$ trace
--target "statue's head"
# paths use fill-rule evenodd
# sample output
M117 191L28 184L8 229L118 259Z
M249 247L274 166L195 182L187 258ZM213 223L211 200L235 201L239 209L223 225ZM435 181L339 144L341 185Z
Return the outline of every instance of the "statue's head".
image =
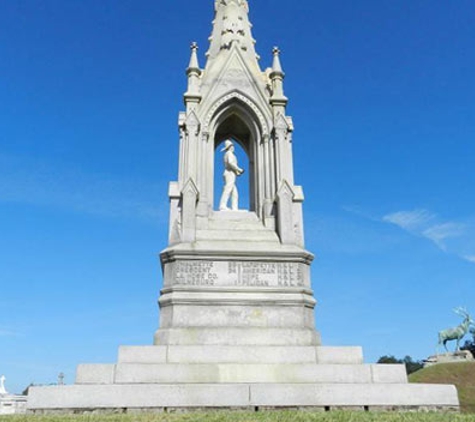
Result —
M224 145L224 146L221 150L221 152L232 150L234 149L234 145L232 141L230 140L225 140Z

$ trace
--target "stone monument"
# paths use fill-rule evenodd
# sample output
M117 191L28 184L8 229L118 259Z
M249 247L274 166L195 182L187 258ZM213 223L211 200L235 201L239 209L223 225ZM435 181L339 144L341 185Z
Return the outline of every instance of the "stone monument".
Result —
M10 394L6 389L5 384L6 378L3 374L0 378L0 415L4 415L21 414L26 412L26 406L27 400L26 396L20 395Z
M314 309L316 304L311 286L310 267L314 256L305 249L302 209L304 198L302 187L295 183L292 157L293 123L286 111L287 102L279 49L274 48L272 67L263 71L260 66L248 16L248 3L244 0L216 0L212 34L205 67L200 68L196 44L192 44L190 61L187 69L188 89L184 95L185 109L179 116L179 178L169 185L170 217L168 246L160 255L163 273L163 288L159 294L160 323L152 346L120 347L117 365L79 365L75 385L30 389L29 409L36 412L88 410L159 411L174 409L231 408L259 410L269 408L316 408L328 410L342 407L366 409L393 408L458 408L457 392L453 386L408 385L404 365L364 365L360 347L323 347L315 326ZM242 172L231 152L231 139L242 147L248 158L250 210L237 211L236 177ZM214 209L215 197L222 188L214 185L215 157L222 149L228 154L224 189L218 209ZM231 198L231 211L226 205Z
M0 375L0 395L7 395L8 393L5 387L5 382L6 378L3 374L1 377Z

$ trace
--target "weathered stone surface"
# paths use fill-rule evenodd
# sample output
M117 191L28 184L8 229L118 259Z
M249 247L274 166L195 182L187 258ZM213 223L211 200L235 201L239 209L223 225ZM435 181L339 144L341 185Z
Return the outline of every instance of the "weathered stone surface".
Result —
M458 408L458 399L456 389L452 386L415 384L388 384L383 386L375 384L290 384L196 384L174 385L140 384L127 384L123 385L97 386L76 385L72 386L32 388L27 408L36 410L65 408L74 409L162 408L175 407L183 408L190 407L244 407L248 406L277 407L320 407L333 406L342 408L358 406L417 407Z
M424 362L424 367L432 366L433 365L443 363L452 363L471 362L475 362L474 358L470 351L466 350L462 350L457 352L449 353L434 355L427 358Z
M354 406L458 406L458 398L455 386L414 384L385 384L384 386L376 384L367 384L363 386L352 384L347 385L343 384L310 385L306 384L301 385L295 384L257 384L250 387L252 404L268 406L339 406L343 407Z
M27 396L21 395L10 394L6 393L7 394L0 394L0 416L5 415L23 414L26 413L27 403Z
M317 363L322 364L363 364L363 352L361 347L339 347L321 346L316 348L317 358Z
M398 383L400 384L408 382L407 372L404 364L401 365L391 364L384 365L378 364L371 365L372 375L372 382L377 384L392 383Z
M76 373L76 384L113 384L115 376L115 365L109 364L82 364L78 366Z
M141 383L156 383L160 384L177 383L321 383L344 383L365 384L373 382L374 372L378 373L379 377L386 383L401 383L407 381L400 375L405 374L404 367L397 371L384 368L374 371L371 365L320 365L299 363L298 364L214 364L118 364L115 370L115 380L116 384Z
M118 354L118 363L167 363L167 358L168 348L165 346L120 346Z
M71 386L32 388L29 396L28 409L99 409L177 407L197 407L246 406L249 402L249 386L236 384L232 385L159 385L155 384L117 385L106 386L96 385L75 385Z
M261 346L256 344L248 345L205 345L201 344L180 346L173 345L159 346L123 346L119 347L118 363L252 363L308 363L331 364L363 364L363 358L362 347L295 346L281 346L277 345ZM392 366L399 368L397 364Z
M165 320L162 325L163 330L172 327L178 329L182 327L186 329L221 328L229 329L238 328L254 328L285 329L289 330L304 327L314 329L313 310L303 308L294 302L298 301L305 302L306 300L301 293L289 294L272 294L268 295L260 294L247 295L242 293L222 292L215 292L203 299L199 294L180 292L175 291L161 297L168 303L170 309L164 308L161 317ZM310 297L308 303L312 303ZM183 303L189 300L189 304ZM228 306L222 304L227 302ZM249 304L244 304L246 300Z
M398 384L407 382L407 377L403 366L381 365L318 365L306 363L290 364L273 364L199 363L164 363L160 364L142 363L124 363L115 365L80 365L77 372L76 384L130 384L141 383L168 384L179 383L285 383L352 383L357 384L380 383L386 383Z
M225 345L232 346L245 345L268 346L310 346L320 344L320 339L319 335L315 330L298 328L246 328L225 327L221 328L183 328L161 329L156 332L155 337L155 345Z
M315 351L315 347L299 346L194 346L169 346L168 362L173 363L240 363L255 364L262 363L273 364L278 363L282 364L297 363L316 363Z
M21 414L26 412L27 396L22 395L10 394L7 390L5 386L6 377L2 374L0 377L0 415L6 415Z

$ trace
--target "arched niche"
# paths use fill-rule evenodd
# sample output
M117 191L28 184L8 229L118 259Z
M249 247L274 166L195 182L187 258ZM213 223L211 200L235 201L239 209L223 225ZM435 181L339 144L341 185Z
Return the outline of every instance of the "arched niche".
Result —
M211 183L207 189L211 204L216 203L214 195L221 195L220 189L214 189L213 183L215 179L214 172L215 155L220 153L220 146L224 140L231 139L239 144L246 153L248 161L249 185L249 210L255 212L260 216L263 199L263 176L259 170L259 163L262 159L260 150L260 146L262 138L262 129L259 118L251 107L237 98L233 98L223 104L216 111L210 122L210 138L211 138L209 154L211 154L211 159L207 162L213 164L208 167L208 183Z

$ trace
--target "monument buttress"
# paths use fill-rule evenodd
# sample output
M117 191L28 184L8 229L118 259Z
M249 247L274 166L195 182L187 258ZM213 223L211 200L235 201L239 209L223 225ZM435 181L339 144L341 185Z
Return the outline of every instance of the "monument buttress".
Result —
M408 384L405 366L364 364L361 347L323 347L314 323L314 300L309 271L314 256L305 250L302 208L304 197L302 188L294 183L292 148L293 121L286 113L287 99L284 94L284 77L278 48L274 48L271 69L261 70L251 30L247 0L215 0L215 16L205 68L200 69L197 44L192 44L190 62L187 69L188 85L184 98L185 110L179 114L179 155L178 178L169 185L170 208L169 245L160 255L164 281L159 300L160 322L152 346L120 346L117 364L79 365L74 386L31 387L27 407L35 413L62 411L161 411L202 408L237 408L255 411L270 408L308 408L413 409L457 410L459 405L455 386ZM249 180L249 210L215 210L215 157L225 151L234 160L232 142L241 146L248 158ZM230 188L241 171L234 162L235 175L230 176Z

